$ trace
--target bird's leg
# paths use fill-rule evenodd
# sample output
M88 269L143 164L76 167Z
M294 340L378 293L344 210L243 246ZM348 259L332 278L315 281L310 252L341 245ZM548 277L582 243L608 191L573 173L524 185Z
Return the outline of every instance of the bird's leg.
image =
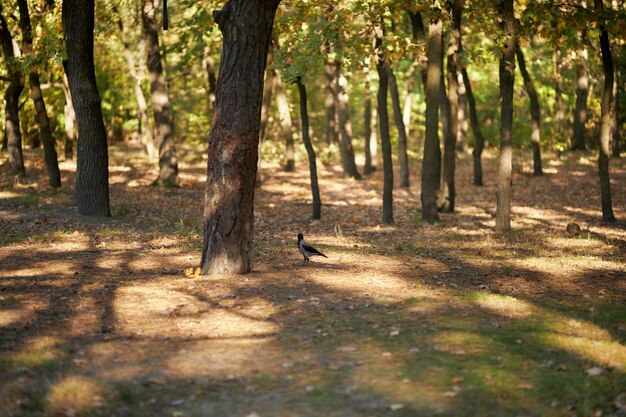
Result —
M303 264L302 263L303 266L306 265L306 263L307 259L305 255L302 256L304 257Z

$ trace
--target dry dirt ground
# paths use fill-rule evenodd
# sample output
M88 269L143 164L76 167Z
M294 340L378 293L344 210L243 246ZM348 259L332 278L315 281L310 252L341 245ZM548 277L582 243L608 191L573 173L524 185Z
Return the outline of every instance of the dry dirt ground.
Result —
M181 163L181 189L160 189L149 186L156 172L136 148L119 146L110 149L112 219L94 219L78 217L71 201L75 164L62 162L64 186L58 192L46 188L39 154L27 153L29 180L12 186L7 176L0 177L0 416L339 416L626 416L626 162L611 160L614 211L620 223L601 224L595 161L589 156L575 154L545 162L546 176L533 179L528 164L517 163L514 176L513 231L508 237L493 234L495 154L485 156L485 187L471 186L471 157L462 154L459 164L457 211L432 224L419 221L419 177L413 175L411 191L394 190L395 225L381 226L381 171L361 181L342 179L338 167L321 165L322 221L311 221L306 161L300 162L296 173L285 173L275 166L262 166L264 182L257 191L254 272L240 277L197 277L188 271L199 264L205 163L202 150L187 150ZM295 245L298 231L329 256L304 266ZM568 222L579 222L584 232L574 237L564 233Z

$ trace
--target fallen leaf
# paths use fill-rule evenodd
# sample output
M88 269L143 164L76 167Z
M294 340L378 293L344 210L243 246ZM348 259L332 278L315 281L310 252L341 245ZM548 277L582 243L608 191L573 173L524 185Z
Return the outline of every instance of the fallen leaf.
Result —
M457 384L462 382L464 381L464 377L462 376L454 376L451 381L453 384Z

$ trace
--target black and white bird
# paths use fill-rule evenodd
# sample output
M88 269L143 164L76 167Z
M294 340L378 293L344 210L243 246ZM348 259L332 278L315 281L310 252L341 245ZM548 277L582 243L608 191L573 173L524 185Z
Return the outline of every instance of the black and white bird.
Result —
M298 239L297 246L299 250L304 256L304 260L303 265L308 264L310 256L322 256L327 258L327 256L320 252L312 246L307 243L304 239L302 233L298 234Z

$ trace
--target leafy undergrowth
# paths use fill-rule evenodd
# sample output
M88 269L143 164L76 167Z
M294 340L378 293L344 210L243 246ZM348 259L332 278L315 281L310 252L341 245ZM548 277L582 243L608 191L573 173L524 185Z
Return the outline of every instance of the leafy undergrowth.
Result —
M285 173L272 166L263 166L263 184L257 191L254 272L242 277L197 277L183 272L199 264L204 172L203 152L187 150L181 169L181 189L160 189L149 186L157 174L134 147L111 149L111 219L92 219L76 216L71 194L75 165L62 163L65 184L59 192L46 189L41 164L29 166L30 180L11 186L6 176L0 179L0 416L433 416L591 416L624 415L626 399L626 283L626 230L623 222L611 225L599 223L599 199L595 166L583 155L568 155L546 166L546 176L535 179L519 166L514 177L513 232L507 236L494 235L494 155L485 158L487 185L471 186L471 159L463 154L459 163L457 211L434 224L419 221L419 181L414 176L411 191L395 190L395 225L380 226L381 172L360 182L340 178L337 166L321 166L322 221L311 221L306 164L302 162L297 173ZM616 217L626 219L626 170L623 160L611 161ZM330 257L303 266L294 241L298 231ZM565 234L565 226L574 220L586 231L576 238Z

